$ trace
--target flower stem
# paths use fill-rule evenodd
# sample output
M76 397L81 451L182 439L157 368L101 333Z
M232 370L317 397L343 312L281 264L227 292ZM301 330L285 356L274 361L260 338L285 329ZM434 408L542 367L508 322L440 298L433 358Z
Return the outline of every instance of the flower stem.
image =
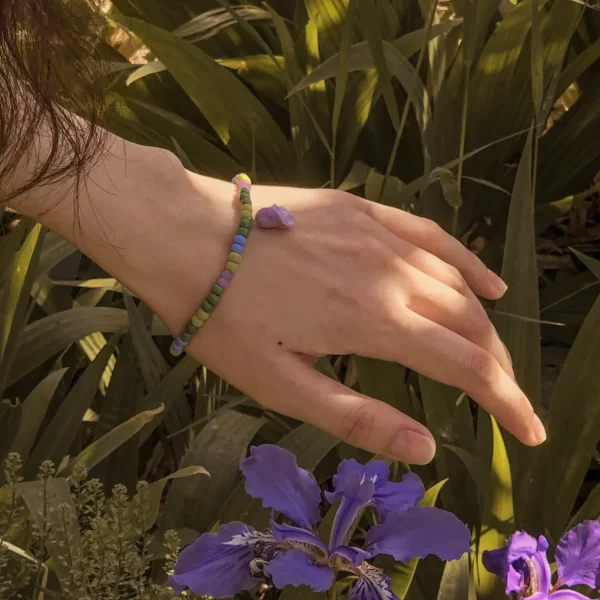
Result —
M328 600L336 600L337 594L336 585L335 580L328 592Z

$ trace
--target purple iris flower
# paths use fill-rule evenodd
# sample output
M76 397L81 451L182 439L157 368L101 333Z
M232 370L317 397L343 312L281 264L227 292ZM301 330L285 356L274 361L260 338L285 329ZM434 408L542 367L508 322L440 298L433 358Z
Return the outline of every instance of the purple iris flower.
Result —
M560 541L554 554L557 566L557 581L552 585L552 576L547 554L549 544L544 536L535 538L524 532L516 532L504 548L483 553L483 563L487 570L503 579L506 586L506 594L516 593L518 598L528 598L532 600L586 600L587 597L571 589L560 589L564 586L584 585L594 588L600 587L600 521L584 521L566 533Z
M398 600L391 590L389 580L381 570L366 562L379 554L388 554L403 562L433 554L444 560L457 559L469 550L469 530L452 514L436 508L417 506L424 495L424 486L416 474L408 473L399 484L389 481L389 468L383 461L374 461L364 466L353 460L342 461L333 480L334 492L325 495L330 502L341 500L335 517L329 543L322 541L315 532L320 519L321 489L312 474L298 467L293 454L275 445L263 445L251 448L251 455L242 462L241 468L246 480L246 491L268 507L285 515L292 522L284 524L271 521L270 532L259 532L239 521L222 526L218 533L206 533L183 551L171 579L172 587L179 593L188 587L196 594L223 598L253 587L262 581L270 581L276 587L308 585L317 592L331 588L339 571L353 574L358 578L350 594L350 600ZM349 545L351 533L366 506L373 506L381 522L369 530L366 543L362 549Z

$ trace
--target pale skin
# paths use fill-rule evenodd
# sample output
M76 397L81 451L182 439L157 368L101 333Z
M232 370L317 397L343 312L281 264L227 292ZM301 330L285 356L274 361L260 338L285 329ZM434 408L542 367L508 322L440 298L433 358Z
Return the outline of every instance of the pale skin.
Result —
M252 185L254 210L277 203L294 212L296 225L288 231L252 229L240 268L213 316L187 347L192 356L267 408L315 425L354 445L408 463L423 464L432 460L436 448L431 433L421 424L389 406L332 381L311 368L314 357L330 354L356 354L400 363L417 372L465 391L524 444L535 446L546 440L543 426L514 379L509 355L476 296L497 300L506 290L505 284L459 242L445 233L433 222L338 191ZM197 175L185 170L175 156L163 150L138 146L111 136L109 153L93 168L79 196L77 220L73 189L65 184L39 188L11 205L66 238L150 305L175 335L180 332L221 272L240 216L232 183Z

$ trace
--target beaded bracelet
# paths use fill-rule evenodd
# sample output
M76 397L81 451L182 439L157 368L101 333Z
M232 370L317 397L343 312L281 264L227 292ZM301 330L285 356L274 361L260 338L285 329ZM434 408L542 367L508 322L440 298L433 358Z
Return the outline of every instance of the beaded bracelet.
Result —
M234 237L226 265L210 292L202 304L200 308L187 324L183 332L173 342L170 348L170 353L174 356L180 356L193 336L207 321L220 301L222 296L240 265L244 248L253 225L253 210L250 195L251 181L248 175L242 173L233 178L232 182L239 187L239 201L241 208L239 227Z

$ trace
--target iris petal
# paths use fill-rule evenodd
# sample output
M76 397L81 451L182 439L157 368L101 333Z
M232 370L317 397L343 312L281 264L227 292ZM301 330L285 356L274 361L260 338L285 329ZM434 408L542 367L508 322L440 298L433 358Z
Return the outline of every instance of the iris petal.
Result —
M327 500L332 503L350 493L355 493L356 479L365 485L372 484L374 487L372 497L367 501L376 508L380 519L385 519L388 514L399 512L416 505L424 497L425 489L420 479L415 473L409 473L404 476L401 482L389 482L389 466L384 461L372 461L365 466L352 459L341 462L337 472L333 479L334 491L326 494Z
M379 480L375 482L376 491L374 497L374 503L380 518L385 519L389 513L401 512L409 508L417 505L424 496L425 492L424 486L420 478L415 473L407 473L403 478L401 482L394 482Z
M351 546L340 546L331 552L332 556L336 555L340 556L352 564L353 567L358 567L365 561L372 557L370 553L362 549Z
M308 529L313 529L320 519L319 505L321 500L321 492L319 486L311 473L297 466L296 457L290 452L275 445L267 444L251 448L251 455L241 463L241 469L246 479L245 487L248 494L261 500L265 507L272 508L284 514L301 527Z
M369 531L367 544L365 550L369 551L374 556L378 554L389 554L399 561L407 563L413 557L423 558L431 554L435 555L444 560L452 560L460 558L465 552L469 552L470 534L468 529L452 513L431 507L412 507L401 513L390 515L383 524L372 527Z
M342 545L347 542L346 538L352 525L358 516L363 507L369 503L373 496L375 488L372 481L364 480L360 473L352 473L345 478L341 502L335 515L330 538L329 547L332 549Z
M528 590L532 599L538 594L541 594L540 598L547 598L551 585L551 572L547 557L548 542L544 536L536 538L524 532L516 532L511 538L505 548L484 553L483 558L484 565L489 571L504 579L506 594L517 593L522 593Z
M579 585L585 585L593 588L600 587L600 521L584 521L566 533L557 546L555 556L559 578L560 582L568 586Z
M275 541L280 542L297 542L314 546L322 550L325 555L328 555L328 550L326 546L317 535L312 532L305 529L285 524L281 525L271 520L271 528Z
M292 549L277 556L269 562L265 569L265 573L270 576L276 588L281 589L288 585L293 586L308 585L315 591L320 592L328 590L332 585L334 578L333 570L329 566L316 564L314 558L298 549Z
M589 600L588 597L573 590L560 590L555 592L554 592L547 597L550 600ZM545 595L542 599L541 594L539 598L540 599L536 599L533 595L526 600L545 600L547 599Z
M220 598L232 596L240 591L251 589L258 581L251 575L250 562L255 556L255 546L259 543L268 543L271 538L257 532L241 522L232 522L222 527L218 533L205 533L182 552L177 563L174 575L169 579L175 592L180 593L187 587L200 596L206 595Z
M364 562L364 567L360 569L359 578L349 595L349 600L400 600L390 588L390 579L380 570Z

